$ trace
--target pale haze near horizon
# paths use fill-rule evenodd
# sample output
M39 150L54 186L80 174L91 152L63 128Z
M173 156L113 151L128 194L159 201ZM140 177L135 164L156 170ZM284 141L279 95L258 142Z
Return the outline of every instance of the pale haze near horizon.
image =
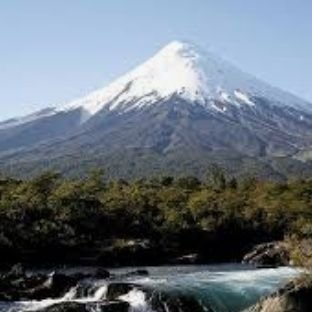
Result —
M103 87L113 80L147 59L170 41L180 40L193 42L223 57L242 69L272 84L312 102L312 38L312 2L307 0L297 1L288 0L238 1L221 0L217 1L201 0L120 0L108 1L92 0L88 1L78 0L27 0L8 0L0 2L0 119L23 115L50 106L57 106L84 95L95 89Z

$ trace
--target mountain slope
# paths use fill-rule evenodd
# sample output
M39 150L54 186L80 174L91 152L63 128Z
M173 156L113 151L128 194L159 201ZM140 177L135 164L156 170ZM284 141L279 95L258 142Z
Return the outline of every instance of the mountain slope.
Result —
M31 117L0 124L0 166L5 170L21 172L27 174L49 167L72 173L83 173L87 168L100 165L105 167L112 176L137 176L167 172L175 174L188 173L203 175L210 165L217 163L233 174L255 174L280 178L288 174L312 173L312 163L298 161L296 156L310 150L312 146L312 105L288 93L272 87L243 72L215 56L205 52L193 45L174 41L163 49L148 61L103 89L53 110L48 110Z

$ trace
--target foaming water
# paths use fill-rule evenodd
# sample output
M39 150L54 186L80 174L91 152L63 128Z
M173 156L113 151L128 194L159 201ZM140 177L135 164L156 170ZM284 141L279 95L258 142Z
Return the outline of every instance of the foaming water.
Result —
M254 269L250 267L238 265L218 265L214 266L184 266L162 267L153 267L147 268L150 273L149 277L129 277L120 278L119 282L130 282L139 286L133 289L126 294L121 296L119 299L130 304L130 312L153 312L149 306L146 294L140 287L170 294L191 296L204 306L211 308L216 312L240 312L257 302L260 298L273 292L293 278L299 275L301 271L297 269L288 267L273 269ZM48 299L40 301L17 302L8 304L0 303L0 312L15 312L38 311L52 305L64 302L70 302L91 303L105 300L109 282L102 280L93 281L89 280L73 288L61 298L57 299ZM113 273L120 274L134 269L132 268L113 270Z
M127 294L119 297L119 299L128 302L130 305L130 312L152 312L152 311L148 305L146 298L146 294L142 291L137 289L133 289Z
M65 302L90 303L94 302L98 302L102 300L105 300L107 291L107 283L103 282L101 283L97 283L91 288L95 291L90 291L88 296L80 296L78 290L78 286L70 289L62 298L54 299L47 299L39 301L25 301L17 302L10 304L0 304L0 312L22 312L35 311L39 311L53 305L59 304Z
M165 291L169 293L185 295L194 297L205 306L212 308L217 312L237 312L241 311L255 303L263 296L269 295L293 278L300 274L300 270L293 268L285 267L273 269L254 269L250 267L235 265L221 265L219 266L207 266L154 268L150 268L151 275L149 278L131 279L131 282L147 286L160 291Z

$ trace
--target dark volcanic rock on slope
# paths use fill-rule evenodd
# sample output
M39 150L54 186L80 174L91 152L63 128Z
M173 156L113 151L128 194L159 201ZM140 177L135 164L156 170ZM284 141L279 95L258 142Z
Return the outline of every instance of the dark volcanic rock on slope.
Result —
M21 151L21 156L26 148L31 148L45 142L52 141L55 139L71 133L80 126L81 113L80 110L74 110L69 112L61 112L44 115L40 118L32 120L28 122L22 123L12 127L2 127L0 122L0 154L4 155L9 152L9 153Z
M76 134L52 141L48 141L36 147L13 153L0 157L0 163L5 170L17 170L26 174L38 172L50 168L56 169L71 174L78 174L93 167L102 166L107 169L107 175L131 177L168 172L176 175L181 174L193 174L203 176L212 164L217 164L231 174L254 175L266 177L270 176L279 179L288 174L312 174L312 164L301 162L290 157L299 151L300 147L310 143L309 138L300 133L312 129L312 125L298 125L296 133L292 133L286 128L287 118L284 117L284 129L268 121L258 124L259 117L251 110L246 109L245 116L239 118L250 119L244 123L234 115L225 116L205 111L201 106L190 107L185 101L178 99L172 99L162 105L136 113L131 112L120 115L109 113L99 120L91 120ZM10 162L10 167L5 165Z

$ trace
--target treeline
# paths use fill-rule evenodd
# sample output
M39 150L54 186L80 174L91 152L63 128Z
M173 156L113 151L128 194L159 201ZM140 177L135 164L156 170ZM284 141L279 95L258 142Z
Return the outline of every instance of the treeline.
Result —
M294 180L286 182L259 181L250 178L240 181L225 177L220 169L209 172L205 181L201 181L194 177L173 178L169 176L128 182L123 180L113 181L105 181L105 176L99 171L93 171L84 179L68 180L56 173L48 172L29 180L19 180L2 177L0 183L0 262L42 259L61 261L68 259L97 256L104 250L132 242L141 242L154 248L154 258L166 252L171 255L177 255L198 252L212 261L234 259L256 243L284 238L286 236L295 236L299 238L312 238L312 180Z

